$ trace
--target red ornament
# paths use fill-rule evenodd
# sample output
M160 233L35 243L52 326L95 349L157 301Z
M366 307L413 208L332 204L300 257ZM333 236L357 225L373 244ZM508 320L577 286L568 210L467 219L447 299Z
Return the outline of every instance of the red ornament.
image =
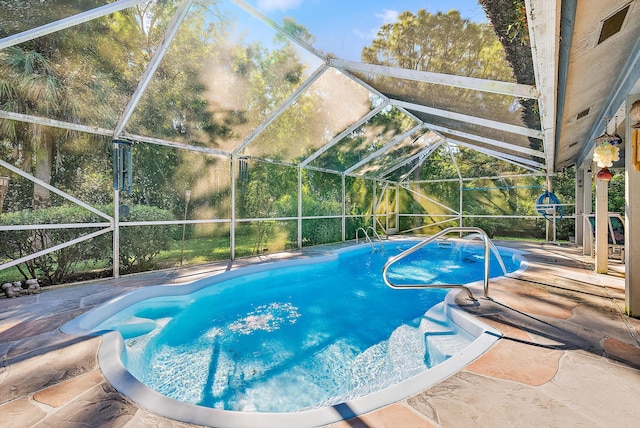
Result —
M613 175L610 170L606 167L603 167L597 174L597 178L604 181L610 181L613 176Z

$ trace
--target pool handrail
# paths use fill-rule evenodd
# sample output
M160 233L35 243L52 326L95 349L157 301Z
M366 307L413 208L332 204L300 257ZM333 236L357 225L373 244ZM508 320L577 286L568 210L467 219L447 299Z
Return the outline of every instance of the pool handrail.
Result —
M386 285L394 289L413 288L460 288L466 291L470 300L476 300L468 287L462 284L393 284L387 277L388 270L391 265L411 254L431 242L444 235L454 232L475 232L480 234L484 243L484 297L488 299L489 287L490 250L492 250L499 262L504 274L507 274L506 269L502 259L497 249L485 231L476 227L449 227L435 234L404 251L398 255L390 258L384 266L382 272L383 279Z
M359 231L362 230L365 236L365 242L370 242L373 246L373 244L365 229L363 227L359 227L356 231L356 244L358 244L359 240Z
M367 230L371 229L373 233L373 237L374 235L381 243L382 250L384 250L384 243L379 235L373 226L369 226L367 229ZM366 231L365 232L366 234ZM373 246L373 243L372 244Z
M356 231L356 244L358 244L359 240L359 231L362 230L365 236L365 242L369 242L371 245L372 252L375 251L374 243L371 238L363 227L359 227ZM379 236L374 230L375 235L376 235L381 242L383 242L382 241ZM382 244L382 249L384 249L384 244ZM371 225L370 228L372 228Z

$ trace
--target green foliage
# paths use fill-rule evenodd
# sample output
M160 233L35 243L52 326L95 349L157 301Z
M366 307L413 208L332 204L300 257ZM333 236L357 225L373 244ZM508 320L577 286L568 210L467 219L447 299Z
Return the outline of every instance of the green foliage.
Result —
M103 247L103 239L98 237L63 248L23 263L18 268L24 279L39 278L43 284L55 284L67 281L70 276L79 271L88 269L98 261L108 256L105 251L110 247ZM68 241L98 230L94 228L72 229L41 229L8 231L2 232L2 240L1 255L11 260L17 259ZM89 223L97 221L96 215L79 206L63 206L32 210L26 210L4 214L0 218L0 224L4 226L14 225L79 223Z
M170 249L173 238L176 234L179 227L175 226L130 226L120 228L120 264L122 271L128 273L149 270L153 267L153 259L162 251ZM147 221L164 221L175 220L173 214L169 211L154 207L141 205L130 206L130 212L121 220L130 222Z
M625 172L615 170L612 178L609 182L608 194L609 200L609 211L614 212L618 212L624 214L625 210Z
M521 45L529 46L530 42L529 37L528 23L526 13L526 8L524 0L513 0L513 22L510 23L507 28L507 36L512 41L517 40Z
M338 242L342 241L341 224L341 219L337 218L338 219L311 219L303 220L302 225L302 243L303 247Z
M95 267L109 264L111 259L112 233L106 233L95 237L57 250L23 263L17 267L24 279L39 278L43 284L56 284L73 280L79 272L86 272ZM153 260L161 251L169 249L175 233L175 226L136 226L121 228L120 243L120 262L124 272L144 271L151 268ZM13 230L2 232L1 256L10 260L14 260L86 235L100 229L88 228ZM33 210L25 210L3 214L0 218L0 226L105 222L103 218L79 206L59 206ZM126 221L151 221L174 220L173 215L168 211L146 206L133 206L126 217ZM107 213L112 211L112 207L102 206L102 211Z

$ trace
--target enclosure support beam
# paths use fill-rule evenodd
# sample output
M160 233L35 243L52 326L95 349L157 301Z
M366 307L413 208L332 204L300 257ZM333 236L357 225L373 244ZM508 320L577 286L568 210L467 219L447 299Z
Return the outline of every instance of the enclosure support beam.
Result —
M322 65L316 70L298 87L288 96L286 100L279 105L244 141L243 143L233 150L234 153L239 154L252 142L274 121L298 99L302 95L303 95L312 84L321 77L327 68L327 65Z
M113 202L113 259L112 266L113 270L112 275L114 279L120 278L119 265L120 243L120 239L119 210L119 189L114 189ZM114 148L117 146L114 142Z
M532 156L543 159L545 156L544 152L526 147L521 147L514 144L510 144L505 142L460 131L447 127L429 123L423 123L431 131L437 131L445 134L449 134L450 136L463 138L468 140L500 148L502 150L507 150Z
M377 158L383 155L387 151L393 147L400 143L406 138L417 132L422 128L424 128L424 124L420 124L392 140L392 141L376 151L355 164L346 170L345 169L345 173L351 173L372 160Z
M463 228L463 203L464 183L462 175L457 161L453 152L447 143L447 147L449 154L458 176L459 186L459 227ZM460 237L462 237L462 230L460 233Z
M400 187L399 183L396 183L395 204L395 226L396 232L397 234L400 230L400 199L399 200Z
M493 157L500 160L517 166L520 168L527 169L535 173L540 173L540 169L536 169L535 166L531 166L527 165L533 162L510 155L502 154L497 151L479 147L472 144L464 143L460 141L452 139L446 140L459 146L465 147ZM543 169L545 165L538 164L539 168Z
M450 138L446 140L460 146L466 147L502 160L533 171L537 172L536 168L543 169L547 168L544 164L527 159L490 149L477 146L473 144L464 142Z
M348 128L335 137L328 143L323 146L310 156L300 163L301 166L305 166L314 160L339 142L348 135L368 121L374 116L387 107L388 103L384 102L374 109L370 111L364 116L353 124Z
M584 191L585 181L584 179L586 171L582 168L576 167L575 192L575 205L576 207L574 231L576 245L584 247L584 222L583 218L584 208Z
M56 21L16 34L0 39L0 49L2 49L44 36L77 25L129 8L146 1L147 0L122 0L99 7Z
M389 194L389 187L388 182L385 186L385 206L386 204L385 211L385 233L388 237L389 221L389 217L390 213L389 208L390 201Z
M444 143L444 140L441 140L427 147L409 158L400 161L396 163L386 170L378 175L381 177L385 177L400 168L418 159L418 166L434 152L437 149ZM414 166L409 172L404 175L406 178L417 166ZM400 182L404 181L402 177L399 181Z
M600 179L596 179L596 208L595 219L596 225L595 229L596 233L595 246L595 271L598 273L608 273L608 182Z
M640 130L630 128L629 118L627 116L626 125L625 150L627 154L625 158L625 271L625 301L627 314L632 317L640 318L640 263L637 262L640 258L640 198L636 195L640 194L640 172L635 168L634 158L637 158L637 153L632 147L632 140L634 132L636 139L640 138ZM628 112L633 102L640 98L640 94L634 94L627 101L626 111Z
M230 235L230 260L235 260L235 238L236 216L236 186L237 164L237 156L233 155L231 157L231 210Z
M346 181L345 179L346 177L344 173L341 176L342 199L342 217L341 221L342 237L342 242L346 242Z
M43 181L0 159L0 166L5 168L40 186L45 188L54 193L78 205L111 222L113 219L108 215L88 204L53 186Z
M412 103L398 100L392 100L391 104L395 106L403 107L407 109L421 112L438 117L443 117L466 123L471 123L477 125L525 136L534 138L543 139L544 135L541 131L521 126L509 124L505 123L473 116L449 111Z
M469 77L424 71L412 70L402 68L362 63L337 59L330 59L331 66L345 70L387 76L400 79L415 81L486 92L508 95L525 98L536 98L540 95L535 86Z
M194 0L183 0L177 10L168 26L161 43L156 50L140 80L137 87L124 110L114 131L114 137L118 138L123 131L134 110L138 104L163 58L186 16Z
M377 204L377 197L376 193L377 189L377 180L373 178L373 187L372 196L373 194L372 203L372 225L375 230L376 224Z
M591 231L591 227L588 221L588 216L593 210L593 195L592 190L593 174L588 167L584 167L583 206L583 216L582 220L583 228L583 255L587 255L592 256L593 239Z
M297 224L297 232L298 230L297 236L298 248L302 250L302 167L298 167L298 208L297 213L298 211L297 217L298 215Z

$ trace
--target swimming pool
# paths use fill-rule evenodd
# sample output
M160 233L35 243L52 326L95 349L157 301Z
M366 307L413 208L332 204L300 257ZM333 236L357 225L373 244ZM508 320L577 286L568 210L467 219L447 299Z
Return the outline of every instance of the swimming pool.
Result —
M297 424L314 425L329 423L397 400L426 387L425 373L444 372L443 366L455 355L468 359L497 337L497 333L480 327L442 303L447 294L445 290L392 290L384 285L381 278L382 264L415 242L385 242L385 251L372 251L368 245L338 251L322 257L263 265L229 272L179 287L151 287L136 291L88 313L66 326L65 330L113 330L119 333L105 335L106 345L100 351L100 364L108 379L119 391L131 396L131 390L144 391L143 397L131 397L136 401L170 403L153 410L170 417L191 422L224 426L225 418L232 417L230 425L237 425L239 416L250 425L267 426L266 416L277 426L303 416ZM465 243L462 247L448 243L426 246L389 272L395 282L426 282L465 283L482 280L482 246ZM519 268L519 258L506 257L510 271ZM168 407L181 409L178 415L166 413ZM496 263L491 272L501 273Z

